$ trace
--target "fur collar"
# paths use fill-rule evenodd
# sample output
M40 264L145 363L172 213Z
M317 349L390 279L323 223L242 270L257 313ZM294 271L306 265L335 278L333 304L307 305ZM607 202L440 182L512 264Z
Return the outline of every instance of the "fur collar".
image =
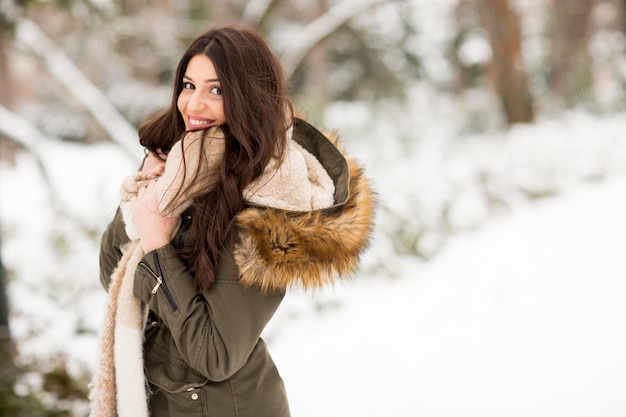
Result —
M234 253L236 262L240 270L242 282L246 285L257 287L264 291L281 291L291 287L300 287L306 289L315 289L334 282L339 278L349 276L356 272L360 255L367 249L371 237L376 201L369 182L357 162L344 156L333 142L311 125L300 119L295 119L293 139L316 158L334 182L334 204L322 209L303 211L291 211L254 204L237 215L238 239Z

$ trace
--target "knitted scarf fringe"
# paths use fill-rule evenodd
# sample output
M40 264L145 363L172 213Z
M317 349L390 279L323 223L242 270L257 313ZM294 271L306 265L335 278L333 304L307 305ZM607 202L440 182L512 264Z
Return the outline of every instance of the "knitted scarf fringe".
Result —
M107 307L100 339L100 362L90 386L91 411L89 417L148 417L148 390L143 368L143 332L147 317L147 307L133 294L133 284L136 267L143 257L144 253L138 239L125 245L122 249L123 255L112 275Z

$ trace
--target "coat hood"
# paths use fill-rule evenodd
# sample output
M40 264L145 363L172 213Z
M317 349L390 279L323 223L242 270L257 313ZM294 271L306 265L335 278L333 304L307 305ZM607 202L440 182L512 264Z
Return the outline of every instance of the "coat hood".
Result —
M332 135L332 140L304 120L295 118L292 137L294 141L317 159L334 184L334 203L325 208L302 211L289 210L252 203L236 216L238 238L234 251L235 261L240 269L241 279L244 285L257 287L266 292L281 291L294 287L314 289L330 284L341 278L352 276L357 269L360 255L368 248L373 228L376 202L370 183L359 164L354 160L345 156L337 146L337 138Z

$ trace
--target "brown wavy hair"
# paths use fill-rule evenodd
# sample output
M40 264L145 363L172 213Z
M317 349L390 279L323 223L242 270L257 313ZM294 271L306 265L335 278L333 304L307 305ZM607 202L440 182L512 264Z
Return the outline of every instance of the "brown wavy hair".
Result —
M225 137L225 155L219 170L220 178L215 188L196 197L190 210L191 218L185 237L185 244L177 248L180 255L188 264L198 291L206 291L213 284L221 252L233 226L235 215L244 208L243 189L261 175L265 167L273 157L283 158L286 132L291 124L292 105L287 96L286 78L280 62L260 35L251 29L240 26L231 25L211 29L194 40L180 59L175 75L171 103L167 109L139 127L140 143L151 151L161 150L167 153L176 141L185 135L185 123L177 108L177 101L183 85L182 79L192 57L202 54L212 61L221 84L226 123L221 126Z

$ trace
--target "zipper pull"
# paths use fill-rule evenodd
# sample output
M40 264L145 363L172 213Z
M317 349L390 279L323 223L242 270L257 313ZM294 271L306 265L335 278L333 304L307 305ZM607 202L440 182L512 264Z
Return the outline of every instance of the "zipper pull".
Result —
M156 277L157 281L156 285L154 287L151 292L152 294L156 294L157 291L159 287L162 283L163 282L161 277L158 276Z

